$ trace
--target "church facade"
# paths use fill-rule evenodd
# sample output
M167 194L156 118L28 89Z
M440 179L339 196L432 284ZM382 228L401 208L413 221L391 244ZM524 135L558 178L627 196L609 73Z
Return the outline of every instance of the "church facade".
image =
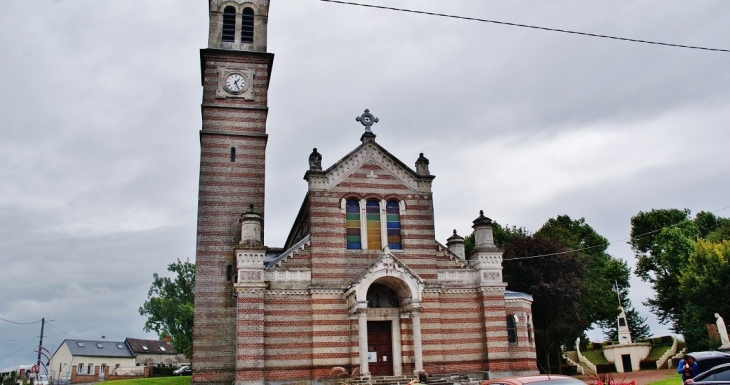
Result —
M367 110L358 119L366 129L357 146L339 161L323 168L322 157L315 148L304 171L309 188L285 244L278 248L264 246L264 204L267 100L273 55L265 51L269 0L210 0L209 47L200 51L203 88L200 175L196 264L195 316L193 338L193 384L248 384L314 382L326 378L336 366L355 376L411 375L421 369L431 374L488 372L492 376L537 372L531 309L532 298L526 294L507 291L502 278L502 253L493 243L491 220L481 213L474 221L475 250L465 256L464 240L454 232L445 246L435 239L432 182L428 160L421 153L412 169L377 143L371 127L378 120Z

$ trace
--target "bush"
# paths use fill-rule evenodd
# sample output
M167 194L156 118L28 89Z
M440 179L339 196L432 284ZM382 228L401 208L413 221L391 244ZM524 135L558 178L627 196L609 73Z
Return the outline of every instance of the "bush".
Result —
M657 368L656 361L648 360L643 360L641 361L640 362L640 370L656 370Z
M614 364L598 364L597 363L596 368L598 374L605 373L610 373L615 372L616 369Z
M561 365L560 372L562 374L570 376L578 374L577 373L577 366L575 365Z
M177 369L174 367L152 367L151 370L150 377L156 377L173 376L172 372Z

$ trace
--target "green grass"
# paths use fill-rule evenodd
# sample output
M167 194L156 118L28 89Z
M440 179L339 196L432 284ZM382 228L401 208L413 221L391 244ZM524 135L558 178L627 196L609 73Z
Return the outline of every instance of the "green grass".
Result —
M117 385L189 385L191 381L191 376L178 376L174 377L158 377L146 378L123 380L104 381L100 384Z
M604 364L609 364L609 363L605 357L602 350L588 350L584 351L581 351L581 354L592 363L595 365Z
M681 376L681 375L676 373L666 378L665 379L650 383L649 385L677 385L682 383Z
M665 352L671 348L671 345L666 345L662 346L658 346L652 347L652 348L649 354L645 360L650 361L655 361L659 359Z

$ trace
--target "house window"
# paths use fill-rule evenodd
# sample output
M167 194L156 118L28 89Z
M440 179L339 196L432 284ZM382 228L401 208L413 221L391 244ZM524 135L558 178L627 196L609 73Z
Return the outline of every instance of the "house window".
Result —
M516 343L517 341L516 325L515 320L513 315L508 315L506 318L507 328L508 338L508 342L511 343Z
M84 373L83 368L84 368L84 364L83 363L79 363L77 367L77 374L82 374Z
M254 12L252 8L247 8L243 9L242 15L241 38L241 42L246 43L253 43L254 39Z
M346 233L347 249L362 249L361 236L360 202L355 199L350 199L346 201Z
M235 33L236 11L233 6L229 6L224 9L223 17L222 38L222 42L234 42L235 38Z
M368 249L373 250L382 250L380 206L379 201L371 200L366 202L366 217L367 235Z
M400 213L399 202L391 200L386 203L387 237L388 247L393 250L402 250L401 242Z
M93 363L89 363L87 366L87 374L91 375L94 374L94 365Z

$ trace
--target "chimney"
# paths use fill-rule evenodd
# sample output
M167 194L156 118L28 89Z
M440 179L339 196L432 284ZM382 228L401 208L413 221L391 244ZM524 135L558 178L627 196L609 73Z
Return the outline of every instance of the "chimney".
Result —
M105 341L106 340L106 336L104 335L102 335L101 338L102 341Z
M170 345L171 341L171 337L168 335L167 334L164 338L165 343L168 345Z

